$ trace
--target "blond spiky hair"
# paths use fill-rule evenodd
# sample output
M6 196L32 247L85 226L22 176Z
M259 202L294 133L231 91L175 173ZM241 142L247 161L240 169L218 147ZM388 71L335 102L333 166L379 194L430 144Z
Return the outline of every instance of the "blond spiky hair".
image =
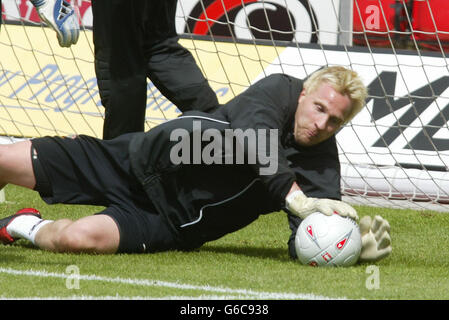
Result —
M304 83L304 89L306 94L315 91L321 83L325 82L331 85L334 90L343 95L347 95L350 99L352 103L352 108L350 113L345 120L345 123L349 122L363 107L365 105L365 101L368 94L366 86L365 86L357 73L342 66L331 66L319 70L313 73Z

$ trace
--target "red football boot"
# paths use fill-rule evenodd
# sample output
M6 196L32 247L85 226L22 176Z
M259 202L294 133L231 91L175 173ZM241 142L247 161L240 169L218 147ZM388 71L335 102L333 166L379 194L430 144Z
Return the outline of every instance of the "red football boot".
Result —
M6 245L8 244L12 244L16 239L11 236L7 231L7 227L16 217L24 215L30 215L35 216L41 219L41 215L39 211L33 208L25 208L18 211L14 214L8 217L1 219L0 220L0 242Z

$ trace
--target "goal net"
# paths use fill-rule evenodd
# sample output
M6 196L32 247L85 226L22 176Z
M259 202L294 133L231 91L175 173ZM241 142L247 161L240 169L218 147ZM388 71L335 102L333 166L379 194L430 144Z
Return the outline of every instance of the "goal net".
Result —
M342 65L357 71L368 86L370 94L364 110L337 134L342 170L341 188L346 201L356 204L449 211L449 132L448 128L449 104L449 71L446 53L449 47L449 3L443 0L178 0L176 25L181 44L191 51L221 103L226 102L256 81L272 73L285 73L302 79L323 66ZM41 23L33 6L27 0L2 0L2 23L0 35L0 133L3 144L19 139L49 135L87 134L101 138L104 110L101 104L93 64L91 1L71 0L78 11L82 29L78 44L69 48L60 48L53 31ZM148 81L146 130L179 115L179 110Z

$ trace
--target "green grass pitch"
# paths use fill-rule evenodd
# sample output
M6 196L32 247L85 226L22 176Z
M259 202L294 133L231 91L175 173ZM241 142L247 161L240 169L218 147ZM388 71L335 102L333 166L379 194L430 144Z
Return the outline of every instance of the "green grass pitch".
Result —
M193 252L171 252L142 255L127 255L57 254L38 250L24 240L17 241L13 246L0 246L0 298L79 299L283 299L449 299L449 214L429 211L395 210L380 208L356 207L360 216L380 214L390 222L393 252L388 258L374 265L362 264L347 268L315 268L301 265L288 257L287 242L289 231L286 216L281 212L264 216L246 228L209 244ZM101 207L46 205L35 192L12 186L6 186L6 203L0 205L2 218L24 207L36 207L47 219L69 218L74 219L97 212Z

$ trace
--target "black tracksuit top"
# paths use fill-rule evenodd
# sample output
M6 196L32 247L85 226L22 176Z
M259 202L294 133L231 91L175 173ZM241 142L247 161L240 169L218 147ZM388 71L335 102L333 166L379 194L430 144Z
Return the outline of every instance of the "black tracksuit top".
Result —
M252 85L245 91L211 113L193 112L184 113L181 117L162 124L145 133L137 133L130 144L130 157L132 169L157 211L166 217L173 231L177 233L187 249L199 247L205 242L217 239L229 233L243 228L261 215L284 209L285 198L295 180L308 196L327 198L340 199L340 167L335 136L313 147L301 147L296 144L293 137L294 118L303 81L283 74L273 74ZM202 131L209 129L219 130L223 134L226 129L278 129L278 164L276 173L271 175L260 175L260 164L173 164L170 158L170 150L179 141L170 141L170 135L175 129L182 128L192 136L193 121L200 122ZM289 219L292 236L289 241L290 247L300 220L290 215Z

